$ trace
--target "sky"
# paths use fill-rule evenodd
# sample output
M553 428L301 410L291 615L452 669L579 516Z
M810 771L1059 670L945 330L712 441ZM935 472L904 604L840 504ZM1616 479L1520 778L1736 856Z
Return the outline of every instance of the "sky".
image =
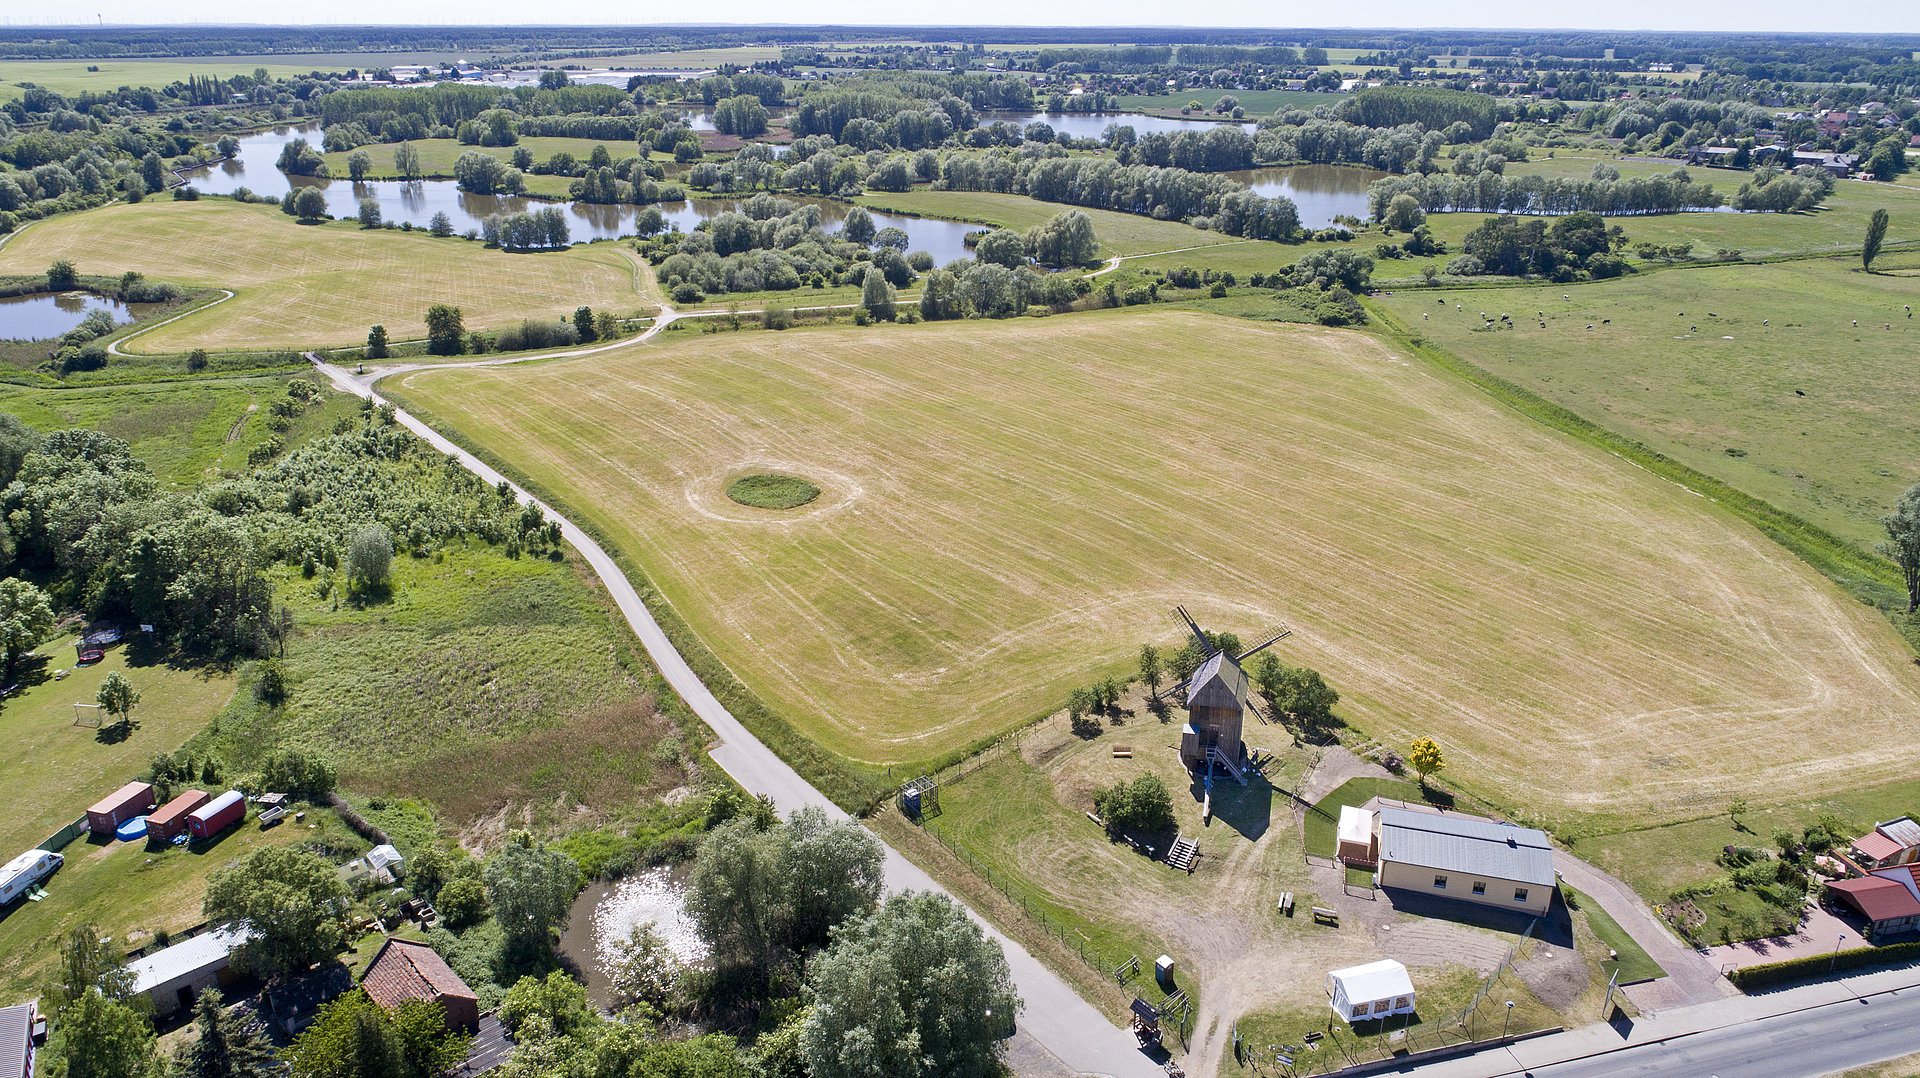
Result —
M190 4L156 5L147 0L83 0L73 4L0 4L0 25L73 25L95 16L108 24L147 25L162 22L473 24L539 23L544 24L663 25L650 20L664 14L679 22L842 24L962 23L972 25L1282 27L1321 26L1360 27L1580 28L1630 30L1710 30L1920 33L1920 2L1848 4L1833 8L1783 0L1608 0L1601 2L1543 4L1537 0L1461 0L1437 4L1427 0L1346 0L1338 6L1253 0L1211 0L1207 3L1171 5L1161 0L971 0L966 4L901 4L896 0L738 0L712 5L637 4L632 0L558 0L532 5L516 0L330 0L300 5L261 5L258 0L195 0Z

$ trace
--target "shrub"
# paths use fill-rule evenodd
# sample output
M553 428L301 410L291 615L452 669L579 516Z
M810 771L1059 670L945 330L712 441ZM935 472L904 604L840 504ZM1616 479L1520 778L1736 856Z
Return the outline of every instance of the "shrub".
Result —
M1752 966L1735 970L1727 975L1730 982L1744 991L1774 986L1825 975L1830 970L1852 970L1881 965L1889 965L1920 959L1920 941L1873 947L1864 947Z
M1174 821L1170 795L1164 783L1156 775L1144 774L1130 783L1123 781L1097 792L1094 798L1095 808L1110 830L1133 830L1150 834L1173 829Z

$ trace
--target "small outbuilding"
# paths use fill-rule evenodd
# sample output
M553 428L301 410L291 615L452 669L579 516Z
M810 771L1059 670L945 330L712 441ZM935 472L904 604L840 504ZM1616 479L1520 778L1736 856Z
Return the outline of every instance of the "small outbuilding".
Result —
M1378 1020L1394 1016L1413 1014L1416 1008L1416 994L1405 966L1397 961L1386 959L1368 964L1330 972L1328 985L1333 1013L1350 1024L1360 1021Z
M149 837L162 841L170 841L185 831L187 816L205 804L209 799L209 794L203 791L190 789L179 794L147 817L147 830Z
M179 1010L191 1008L198 995L209 988L225 987L240 978L232 967L232 954L251 937L251 933L242 929L227 928L210 931L130 961L127 966L134 979L134 994L147 996L152 1000L155 1016L164 1018Z
M340 961L331 961L290 980L280 982L265 993L265 1008L273 1023L289 1034L296 1034L311 1024L318 1008L354 988L353 974Z
M121 824L134 817L148 813L157 804L153 784L142 782L129 782L88 809L87 816L90 830L97 835L113 833Z
M410 1001L441 1004L448 1028L472 1032L479 1024L478 997L428 944L389 937L370 963L361 981L361 987L373 1001L391 1013Z
M1376 813L1372 810L1348 805L1341 807L1337 835L1337 857L1345 864L1366 867L1372 867L1378 861L1378 844L1376 834Z

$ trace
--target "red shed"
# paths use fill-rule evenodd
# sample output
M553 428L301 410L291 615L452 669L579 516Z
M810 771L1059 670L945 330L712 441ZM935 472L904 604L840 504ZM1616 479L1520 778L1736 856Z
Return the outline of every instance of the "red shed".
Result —
M97 834L103 833L111 835L119 825L152 809L156 803L154 787L150 783L130 782L88 809L87 813L90 829Z
M244 818L246 810L245 794L237 790L230 790L189 813L186 819L187 829L194 838L207 839Z
M188 814L199 808L209 800L209 793L197 790L187 790L178 795L162 807L149 815L147 820L149 836L162 841L169 841L186 829Z
M368 997L391 1014L408 1001L435 1002L441 1004L448 1028L472 1031L478 1026L479 1014L477 996L428 944L389 937L370 963L360 983Z

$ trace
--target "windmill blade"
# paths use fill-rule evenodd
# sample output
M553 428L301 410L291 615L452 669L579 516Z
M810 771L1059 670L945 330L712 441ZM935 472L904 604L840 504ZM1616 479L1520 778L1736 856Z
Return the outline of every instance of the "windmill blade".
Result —
M1281 628L1274 632L1262 642L1243 651L1233 659L1236 664L1252 656L1291 634L1291 629Z
M1217 650L1210 642L1205 634L1185 609L1183 605L1176 605L1176 612L1197 641L1204 655L1210 657Z

